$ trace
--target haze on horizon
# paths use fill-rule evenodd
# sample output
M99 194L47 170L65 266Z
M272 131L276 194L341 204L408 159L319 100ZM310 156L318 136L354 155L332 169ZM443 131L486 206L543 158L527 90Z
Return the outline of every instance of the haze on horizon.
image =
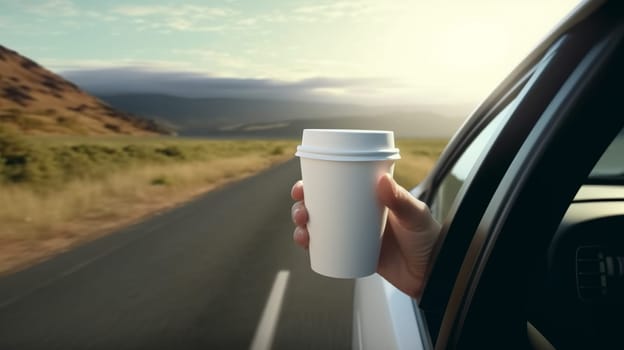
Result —
M577 0L448 1L435 3L418 0L410 1L340 0L334 1L290 0L256 1L229 0L208 4L203 1L185 1L183 5L164 1L135 1L38 0L21 2L1 0L0 28L3 32L2 44L23 54L90 90L110 93L178 91L181 95L199 97L241 96L267 98L278 96L371 104L474 104L480 100L577 4Z

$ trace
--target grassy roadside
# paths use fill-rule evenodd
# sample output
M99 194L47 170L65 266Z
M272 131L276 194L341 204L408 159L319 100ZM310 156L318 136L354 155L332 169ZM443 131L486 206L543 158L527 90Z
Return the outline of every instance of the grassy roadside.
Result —
M396 162L394 176L395 180L406 189L410 190L423 180L435 164L441 153L448 142L446 139L400 139L396 141L398 149L400 149L401 159Z
M292 157L297 142L289 140L200 140L158 137L22 137L12 134L0 134L0 223L0 274L10 272L81 243L188 200L217 186L246 177Z
M0 236L0 275L22 268L45 258L179 204L220 185L246 177L292 157L298 140L199 140L168 137L25 137L0 131ZM401 139L396 142L403 158L396 164L395 177L400 184L409 189L421 181L435 163L447 140L421 140Z

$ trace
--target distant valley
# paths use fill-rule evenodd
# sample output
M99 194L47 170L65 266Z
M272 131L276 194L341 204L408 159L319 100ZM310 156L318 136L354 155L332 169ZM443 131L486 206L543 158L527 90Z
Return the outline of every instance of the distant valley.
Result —
M108 135L119 134L134 135L177 134L183 136L223 138L299 138L304 128L392 129L399 137L449 138L465 119L469 109L464 106L400 106L365 105L313 99L297 90L297 86L277 85L261 80L242 80L205 77L190 79L180 74L160 75L142 71L137 75L128 69L124 74L112 75L104 73L96 75L57 74L12 50L0 46L0 125L25 134L94 135ZM130 83L136 91L123 92ZM215 96L201 98L202 93ZM158 90L179 92L163 93ZM249 84L257 86L250 90Z
M401 106L391 107L325 103L319 102L251 99L247 98L190 98L159 94L125 94L121 95L99 95L101 99L121 110L153 119L174 129L181 135L188 136L222 137L226 138L247 137L259 138L264 137L300 137L303 128L337 128L382 129L394 130L399 137L429 137L434 138L451 136L463 121L466 115L440 115L425 109Z

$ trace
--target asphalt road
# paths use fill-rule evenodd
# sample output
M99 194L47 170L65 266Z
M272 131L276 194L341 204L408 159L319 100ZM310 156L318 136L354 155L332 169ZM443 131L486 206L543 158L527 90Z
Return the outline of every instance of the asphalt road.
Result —
M274 349L350 349L353 282L321 277L310 271L307 253L293 244L289 191L292 184L299 176L298 163L293 160L253 177L211 192L183 206L77 248L31 268L0 280L0 349L249 349L257 329L278 272L289 271L272 343Z

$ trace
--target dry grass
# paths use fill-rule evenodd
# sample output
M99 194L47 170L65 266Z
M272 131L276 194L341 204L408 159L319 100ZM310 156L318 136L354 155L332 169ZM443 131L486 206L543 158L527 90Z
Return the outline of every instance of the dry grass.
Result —
M398 183L409 190L421 182L433 167L438 159L440 154L449 140L435 139L428 140L408 139L399 139L396 146L400 149L401 159L396 163L394 177Z
M52 191L41 191L35 187L24 185L0 185L0 253L0 274L15 270L83 242L137 221L147 216L184 202L215 187L248 176L292 157L296 141L241 141L239 147L234 147L236 141L207 141L215 150L207 160L196 160L171 164L140 164L123 169L101 178L73 180Z
M86 219L91 220L99 218L108 220L123 216L134 206L141 206L143 202L153 201L154 197L176 195L197 189L220 184L226 181L240 178L266 168L279 159L279 157L248 156L229 159L219 159L203 162L184 163L175 165L147 165L120 172L98 181L82 180L73 181L57 191L43 193L24 186L1 186L0 190L3 194L0 200L0 221L4 222L0 230L0 239L8 240L45 239L55 235L56 231L67 223Z
M217 186L248 176L292 157L297 141L276 140L272 141L249 140L231 141L174 140L157 138L108 138L49 137L28 140L41 146L89 143L107 145L118 143L124 144L131 140L135 143L174 145L187 148L204 147L210 150L210 157L171 163L141 163L111 171L108 175L95 178L77 178L51 190L43 191L30 185L8 184L0 185L0 274L14 271L83 242L100 236L186 201ZM447 140L398 140L402 158L396 165L395 177L400 184L409 189L422 180L434 165Z

